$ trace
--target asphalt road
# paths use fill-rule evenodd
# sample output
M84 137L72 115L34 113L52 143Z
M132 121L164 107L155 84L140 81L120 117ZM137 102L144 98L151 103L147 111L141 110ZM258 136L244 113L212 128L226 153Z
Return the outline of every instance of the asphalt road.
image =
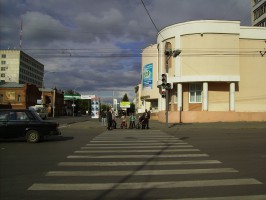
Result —
M96 200L109 199L173 199L214 200L242 199L259 200L266 199L266 123L223 123L171 125L169 129L157 122L151 122L151 130L119 130L108 131L95 120L90 120L82 117L78 120L71 118L59 119L61 126L62 136L55 136L48 138L44 141L36 144L28 144L23 139L7 140L0 140L0 157L1 161L0 172L0 200L27 199L92 199ZM79 120L84 122L77 123Z

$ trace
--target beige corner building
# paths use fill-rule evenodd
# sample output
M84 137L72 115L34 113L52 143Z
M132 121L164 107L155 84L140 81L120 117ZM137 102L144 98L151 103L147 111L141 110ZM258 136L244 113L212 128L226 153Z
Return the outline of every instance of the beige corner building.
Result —
M202 21L193 21L176 24L166 27L159 32L157 38L157 44L150 46L143 50L142 57L142 71L140 99L142 103L142 108L151 109L153 114L160 121L165 122L165 111L168 103L168 123L212 122L251 121L266 121L266 81L265 77L266 71L266 27L250 27L240 26L240 21L226 21L204 20ZM166 98L162 98L161 74L168 73L167 81L174 86L169 92L168 102L166 102ZM172 54L176 50L182 51L179 55ZM165 52L171 52L167 56Z

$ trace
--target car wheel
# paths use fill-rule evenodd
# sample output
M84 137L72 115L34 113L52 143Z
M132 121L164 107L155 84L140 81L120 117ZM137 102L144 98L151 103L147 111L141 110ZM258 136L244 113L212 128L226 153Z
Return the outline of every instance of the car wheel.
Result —
M32 131L28 131L26 135L26 138L27 142L31 143L35 143L39 142L40 138L40 136L39 132L35 130L30 130Z

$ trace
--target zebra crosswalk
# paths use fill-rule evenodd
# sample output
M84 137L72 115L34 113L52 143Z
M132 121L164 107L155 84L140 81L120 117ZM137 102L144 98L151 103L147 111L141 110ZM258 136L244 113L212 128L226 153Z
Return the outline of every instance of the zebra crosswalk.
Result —
M221 161L209 158L210 156L196 148L192 145L158 130L151 130L143 132L131 130L118 130L120 131L105 132L99 135L87 144L66 157L66 161L57 163L60 170L48 171L45 175L47 182L35 183L28 188L29 191L82 191L98 193L109 191L106 195L106 200L110 194L118 195L117 199L124 199L129 195L131 199L136 195L145 191L145 196L141 199L150 199L171 200L175 199L192 200L236 200L241 199L259 200L266 199L266 194L249 194L248 191L255 187L265 184L251 177L241 177L238 170L233 168L223 166ZM243 187L242 193L232 191L231 187ZM205 194L196 189L212 190L212 194ZM123 193L123 198L121 198L119 191L131 191L131 195L128 193ZM180 195L181 190L187 190L188 187L190 192ZM64 177L75 177L75 179L68 179L66 183ZM171 196L168 191L172 191ZM86 180L85 177L91 177ZM230 191L226 193L227 188ZM78 181L80 176L81 182Z

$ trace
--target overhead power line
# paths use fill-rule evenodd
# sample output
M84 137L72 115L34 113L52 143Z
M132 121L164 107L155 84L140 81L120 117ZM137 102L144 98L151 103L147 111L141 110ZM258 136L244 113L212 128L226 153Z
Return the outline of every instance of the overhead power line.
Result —
M146 12L148 15L152 23L157 31L157 34L158 32L163 39L164 39L156 25L153 20L150 14L149 13L149 12L146 7L143 1L143 0L140 1L142 2L144 9L145 7Z
M138 57L153 57L164 56L164 52L160 52L159 55L157 50L148 50L142 51L142 49L127 49L105 48L98 48L76 49L42 49L22 49L30 55L38 57L46 57L44 58L52 57L87 58L108 58L127 57L131 58ZM266 55L266 51L259 48L247 48L237 49L233 48L223 49L198 48L183 48L180 57L263 57Z

